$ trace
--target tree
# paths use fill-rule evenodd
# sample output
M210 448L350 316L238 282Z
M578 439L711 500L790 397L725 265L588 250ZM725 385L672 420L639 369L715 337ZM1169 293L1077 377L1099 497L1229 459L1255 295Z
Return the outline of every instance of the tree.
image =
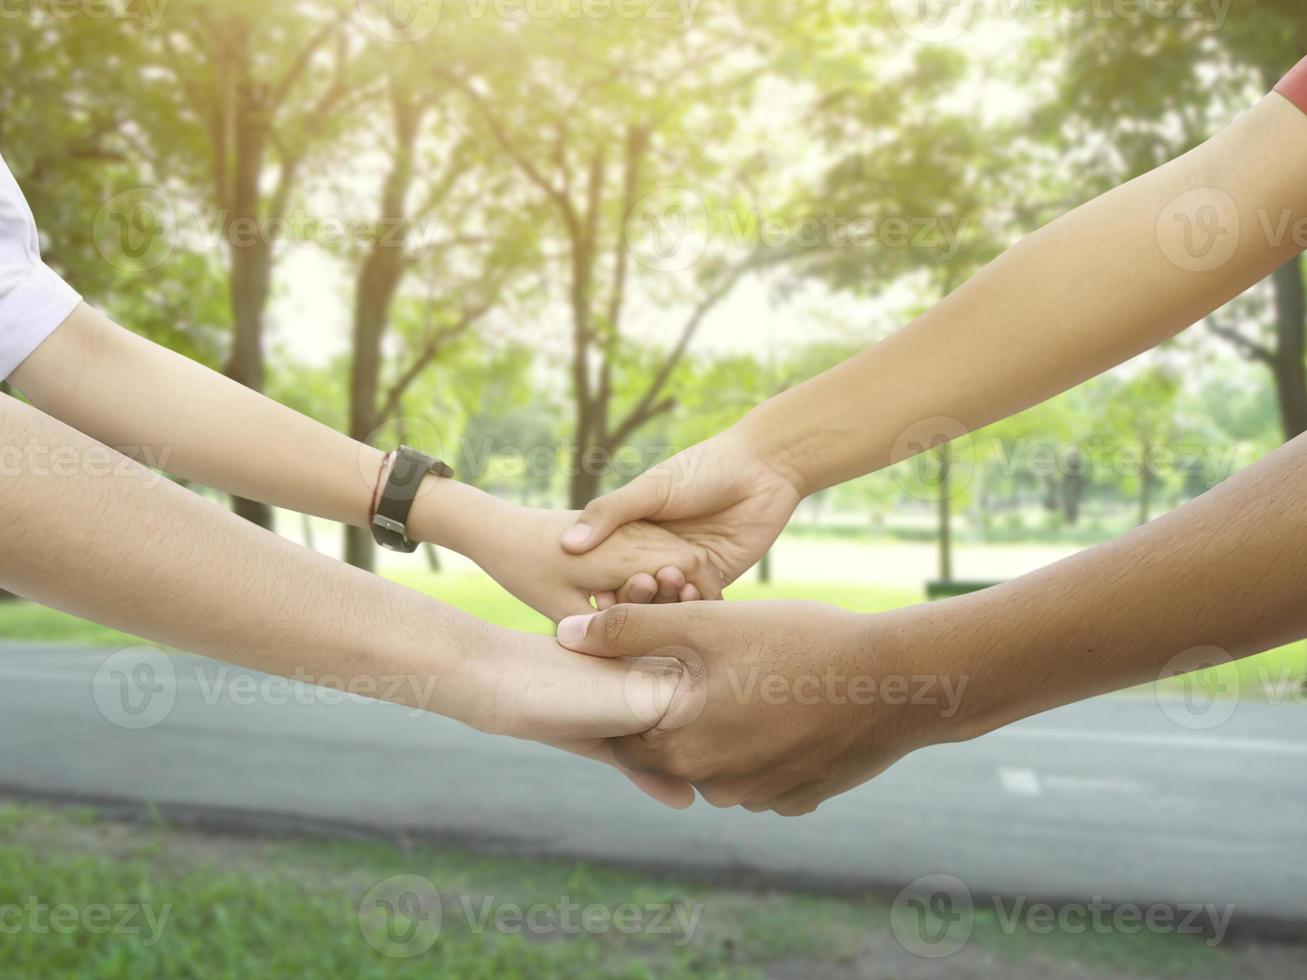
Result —
M1038 38L1038 49L1047 59L1065 62L1057 97L1042 113L1038 133L1064 147L1107 145L1112 151L1095 154L1077 176L1095 175L1101 185L1114 184L1162 164L1207 138L1234 107L1245 105L1252 93L1269 90L1307 51L1307 8L1295 0L1249 0L1223 10L1219 22L1206 17L1098 16L1058 25ZM1304 263L1299 255L1270 276L1268 317L1250 303L1236 304L1209 320L1210 329L1243 355L1266 366L1275 382L1283 436L1287 440L1307 430L1307 294L1304 284ZM1270 325L1258 330L1256 321L1270 321Z
M483 321L515 291L512 280L534 253L533 212L519 203L505 185L503 170L461 118L462 103L449 98L448 85L432 85L427 65L448 55L443 46L415 43L387 51L386 117L389 129L383 144L390 160L378 196L376 221L358 266L355 289L349 434L366 443L393 419L408 390L447 348ZM421 307L422 328L405 344L404 361L383 391L383 347L391 326L392 311L407 278L421 270L427 293ZM375 559L373 538L367 529L348 528L345 559L358 567L372 569Z
M571 338L568 373L574 406L575 458L568 488L572 506L581 507L599 492L612 455L643 426L675 407L668 384L710 311L765 258L757 253L692 259L673 276L656 261L643 265L633 254L642 235L662 232L645 224L694 210L703 221L687 233L704 233L713 201L740 184L740 157L732 143L759 76L756 60L740 56L746 47L756 51L758 31L751 34L728 4L683 33L652 19L633 25L618 17L500 31L495 41L496 56L467 71L439 72L459 87L489 135L552 216ZM642 382L627 376L635 342L629 334L631 298L636 295L683 312L675 340ZM636 393L626 408L619 407L618 390Z
M208 256L187 242L173 242L165 277L145 277L139 259L130 255L113 224L115 203L156 179L139 147L137 121L154 97L149 85L140 80L141 46L135 23L118 19L30 17L7 20L0 42L0 68L7 77L22 77L23 83L0 90L0 145L39 222L44 259L92 302L132 329L206 363L216 363L220 346L221 280ZM111 89L103 84L106 77L119 80Z
M1005 229L1012 223L997 199L1004 179L1010 179L1011 160L1003 133L986 128L971 114L946 107L967 81L967 60L948 50L920 48L897 73L862 71L824 94L809 123L830 152L832 162L804 208L836 215L851 235L856 228L874 229L870 246L858 247L851 238L837 237L813 251L794 270L822 278L835 287L861 295L881 292L898 280L916 284L921 299L912 312L941 301L1002 249ZM970 446L944 445L957 434L956 428L946 423L938 432L919 432L913 437L921 453L907 482L914 493L937 504L940 576L946 581L952 576L952 517L956 498L968 491L952 469L956 453L972 454ZM873 13L871 27L885 30L880 13Z
M342 1L269 5L251 0L186 0L169 5L161 22L140 35L151 58L137 70L161 73L155 88L161 102L154 115L140 121L156 173L178 176L211 212L211 228L226 250L232 339L224 373L258 392L265 387L264 327L279 239L299 223L292 212L306 163L330 144L350 122L349 110L365 101L369 87L353 74L359 55L348 24L354 5ZM264 527L271 527L271 509L256 501L234 500L236 513Z

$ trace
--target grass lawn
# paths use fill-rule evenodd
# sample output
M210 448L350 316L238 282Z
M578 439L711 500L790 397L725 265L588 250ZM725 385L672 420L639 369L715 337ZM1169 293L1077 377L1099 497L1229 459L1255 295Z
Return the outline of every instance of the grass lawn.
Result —
M0 960L6 980L66 977L131 980L141 977L198 978L268 977L589 978L948 976L965 965L967 976L992 975L1018 979L1067 976L1237 976L1240 955L1189 936L1109 933L1055 934L1002 925L1000 916L978 905L968 946L933 971L898 945L891 928L891 907L885 898L840 899L717 888L569 862L532 861L368 842L270 840L208 835L154 823L121 823L102 819L92 811L0 802Z
M1195 675L1204 689L1217 695L1288 701L1303 701L1302 684L1307 681L1307 644L1296 643ZM544 633L553 630L548 620L502 590L485 576L477 572L438 574L421 571L392 576L396 581L494 623L517 630ZM0 640L108 646L132 646L143 641L53 610L25 602L0 602ZM861 612L878 612L923 601L923 590L908 588L893 589L880 586L833 586L829 584L782 583L763 586L750 578L728 589L728 598L736 600L789 599L820 601ZM1180 691L1183 682L1175 680L1165 682L1164 689ZM1151 684L1137 690L1151 691Z
M505 592L486 576L478 573L435 574L424 571L391 576L398 582L491 622L516 630L541 633L552 632L552 626L547 619ZM0 640L25 641L112 646L136 644L142 640L27 602L1 602L0 607ZM805 599L823 601L859 611L872 612L893 608L921 600L921 590L791 585L761 586L753 582L741 582L727 592L731 599Z

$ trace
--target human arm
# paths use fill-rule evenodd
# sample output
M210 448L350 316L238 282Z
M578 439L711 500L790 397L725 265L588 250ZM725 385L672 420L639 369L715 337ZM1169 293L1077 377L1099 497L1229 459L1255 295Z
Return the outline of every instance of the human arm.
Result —
M384 454L120 327L84 303L15 370L10 380L36 407L110 446L129 447L137 460L192 481L243 497L357 526L366 526ZM554 619L589 608L588 594L617 589L634 573L653 573L687 598L719 595L716 578L700 550L655 527L635 525L607 547L583 558L567 555L556 542L572 515L517 507L461 482L430 477L424 484L412 512L410 531L413 538L446 546L476 561L514 594Z
M382 578L372 576L265 532L11 397L0 396L0 588L144 638L277 674L338 686L449 716L483 731L557 743L598 758L610 758L598 737L645 728L669 695L666 676L642 670L634 674L560 650L550 639L502 630ZM669 783L639 779L639 784L665 799Z
M1297 88L1269 96L1201 147L1074 210L1014 246L928 313L862 354L760 406L730 430L591 504L563 544L580 553L629 519L653 519L709 550L729 583L762 556L805 495L880 468L1022 410L1155 346L1244 291L1304 248L1300 225L1307 212L1307 117L1290 96L1307 108L1307 60L1287 80ZM1203 241L1185 235L1211 234Z
M804 603L716 603L677 607L626 606L559 624L560 643L595 656L669 655L685 663L685 675L660 726L647 733L617 741L617 757L633 768L688 779L712 802L798 815L876 775L904 755L925 745L968 739L1036 713L1105 692L1157 679L1177 664L1191 670L1204 656L1237 659L1307 636L1302 570L1307 560L1307 513L1301 493L1307 482L1307 436L1301 436L1200 497L1120 538L980 593L870 616Z

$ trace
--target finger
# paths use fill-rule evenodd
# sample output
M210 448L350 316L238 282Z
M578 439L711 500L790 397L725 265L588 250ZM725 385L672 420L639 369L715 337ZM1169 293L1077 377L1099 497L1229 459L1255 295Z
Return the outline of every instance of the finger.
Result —
M626 775L628 779L642 791L659 802L673 809L683 810L691 807L696 798L694 788L688 782L660 774L631 770L614 761L614 765Z
M680 590L679 597L679 601L684 602L693 602L702 600L702 596L697 586L692 583L688 583Z
M628 580L626 584L619 589L616 597L619 604L633 603L638 604L646 604L653 600L659 591L659 585L656 579L647 573L637 573Z
M560 596L553 608L547 610L548 617L556 623L569 616L584 615L594 611L594 607L590 604L590 594L586 592L576 592L569 589L565 595Z
M667 603L678 601L680 590L686 585L686 576L680 569L674 566L665 566L659 570L655 577L658 588L657 601Z
M801 816L814 812L827 796L821 792L820 784L814 782L801 787L767 802L764 809L771 810L782 816L789 817Z
M645 474L612 493L593 501L586 507L576 523L565 532L561 540L564 549L574 554L582 554L591 550L605 540L618 528L630 522L654 516L666 503L668 488L667 481Z
M560 645L573 651L599 657L624 658L643 656L681 656L690 651L681 649L688 646L686 631L677 607L641 606L622 604L606 611L564 619L557 627L557 638ZM677 654L659 653L662 648L677 647Z
M696 588L699 593L698 598L715 601L723 599L723 577L719 570L710 563L704 562L692 575L688 576L688 582Z
M595 606L598 610L602 611L610 608L617 603L616 593L610 591L604 591L595 594Z
M717 808L731 808L740 806L753 797L758 781L756 777L731 779L716 779L696 784L695 787L706 802Z

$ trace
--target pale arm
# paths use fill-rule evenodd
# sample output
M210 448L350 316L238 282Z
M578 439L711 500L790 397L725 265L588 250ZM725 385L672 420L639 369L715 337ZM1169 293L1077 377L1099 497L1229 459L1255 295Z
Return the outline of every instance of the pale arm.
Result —
M1274 92L1216 137L1184 156L1071 212L1019 243L920 319L849 361L763 404L722 435L689 450L590 506L562 541L572 552L583 553L629 520L655 520L710 551L727 581L735 580L766 551L804 495L878 469L1022 410L1155 346L1240 294L1303 249L1302 224L1307 208L1307 114ZM1215 241L1184 240L1199 228L1217 232Z
M138 461L191 481L253 500L357 526L367 526L371 501L384 455L171 351L123 329L88 305L82 305L12 374L11 381L37 408L110 446L130 448ZM633 573L657 573L679 593L689 580L686 598L720 594L715 575L694 549L667 532L651 527L631 528L608 549L582 560L565 554L556 542L570 516L512 506L461 482L432 478L425 484L412 513L410 532L414 538L451 548L476 561L519 597L554 619L588 608L588 593L618 589Z
M972 431L1037 403L1161 343L1254 285L1303 249L1305 243L1291 231L1307 214L1307 116L1280 94L1272 94L1222 132L1193 151L1074 210L1016 245L917 321L849 361L761 406L744 424L767 456L791 474L805 495L888 465L921 448L921 438L900 439L924 420L943 416ZM1184 238L1187 223L1220 230L1212 252L1189 251Z
M278 538L139 466L79 432L10 397L0 396L0 588L145 638L274 673L306 679L333 677L348 687L356 678L370 694L382 678L396 701L443 714L483 730L549 741L584 739L642 728L638 709L657 701L643 694L644 680L603 669L610 666L560 651L550 640L497 628L426 597Z

